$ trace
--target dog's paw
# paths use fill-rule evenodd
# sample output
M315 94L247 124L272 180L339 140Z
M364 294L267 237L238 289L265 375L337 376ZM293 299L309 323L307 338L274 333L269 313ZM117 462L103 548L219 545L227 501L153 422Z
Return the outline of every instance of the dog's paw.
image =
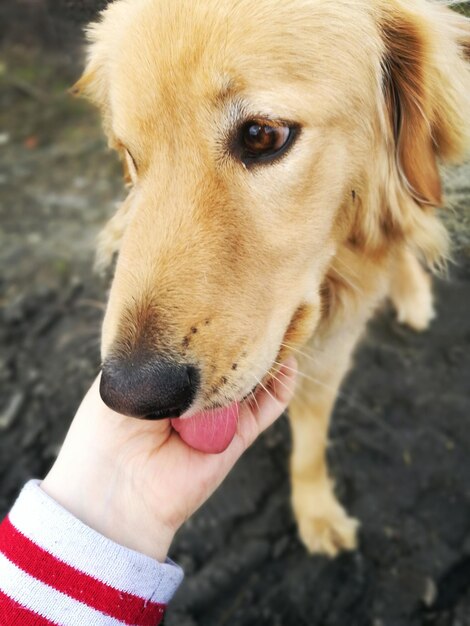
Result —
M405 325L418 332L425 331L429 326L431 322L435 317L435 312L431 287L424 288L415 293L413 298L405 299L395 304L398 322Z
M392 278L390 296L397 313L398 322L405 325L418 332L426 330L435 316L431 276L424 270L416 258L409 254L402 258L398 269Z
M340 505L336 504L330 511L315 515L308 515L303 514L298 517L298 526L300 538L310 553L315 554L323 554L332 557L336 556L340 551L347 550L354 550L357 545L357 532L359 524L358 520L352 518L347 515Z

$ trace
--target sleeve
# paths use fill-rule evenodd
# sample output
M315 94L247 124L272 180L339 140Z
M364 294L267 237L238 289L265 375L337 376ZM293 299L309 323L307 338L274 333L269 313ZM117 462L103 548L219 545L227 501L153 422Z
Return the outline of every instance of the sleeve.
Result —
M160 624L167 604L182 581L183 575L181 568L169 560L162 563L113 542L82 523L41 490L38 481L31 481L26 484L9 514L0 526L0 624L11 626L40 626L51 625L76 626L115 626L119 625L154 626Z

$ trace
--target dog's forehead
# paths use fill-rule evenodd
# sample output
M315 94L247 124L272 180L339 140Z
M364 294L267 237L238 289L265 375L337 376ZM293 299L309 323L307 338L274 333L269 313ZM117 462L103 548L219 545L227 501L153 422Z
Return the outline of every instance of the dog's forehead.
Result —
M371 2L342 0L333 3L329 0L258 0L255 4L250 0L177 0L123 0L111 5L101 26L113 54L107 61L112 78L110 82L111 102L116 110L131 109L137 114L150 115L161 110L162 98L175 112L197 102L222 104L239 93L274 92L283 86L292 92L298 86L338 99L338 104L344 110L344 87L359 94L371 77L373 60L378 57L376 32L370 10ZM350 79L354 77L358 87Z

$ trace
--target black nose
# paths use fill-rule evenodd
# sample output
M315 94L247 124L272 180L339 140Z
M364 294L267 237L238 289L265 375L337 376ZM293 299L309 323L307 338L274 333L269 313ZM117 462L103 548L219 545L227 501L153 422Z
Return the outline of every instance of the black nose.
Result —
M101 397L107 406L121 414L148 419L161 419L171 417L179 417L191 404L197 392L200 377L197 368L191 365L178 363L167 358L152 358L140 356L136 358L128 357L112 357L105 361L103 366L100 387Z

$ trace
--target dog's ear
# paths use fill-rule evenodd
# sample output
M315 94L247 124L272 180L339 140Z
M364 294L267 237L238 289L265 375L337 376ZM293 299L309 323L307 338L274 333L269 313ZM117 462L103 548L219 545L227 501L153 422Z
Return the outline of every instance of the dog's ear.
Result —
M102 116L105 132L109 135L109 124L108 124L110 113L109 107L108 86L107 74L104 62L97 56L92 46L90 49L90 58L82 75L76 83L71 87L69 91L73 96L85 98L99 108Z
M112 132L109 90L110 83L109 68L110 56L112 49L107 39L107 31L104 18L115 10L115 6L122 3L110 3L100 14L98 21L90 23L85 30L87 45L87 59L85 68L82 75L69 91L73 96L82 97L88 100L100 110L104 130L108 138L110 147L115 148Z
M99 32L98 24L91 24L86 32L90 43L88 51L88 62L82 75L76 83L69 89L69 93L74 96L85 98L95 105L100 111L102 120L103 128L108 139L108 143L109 147L118 152L122 165L124 183L131 184L131 177L125 156L125 152L121 142L115 136L112 130L111 117L111 113L109 101L109 82L106 57L104 53L104 46L100 45Z
M470 70L466 57L470 48L470 30L469 21L447 8L422 0L386 0L379 24L383 40L383 87L388 117L395 146L398 171L404 185L417 203L423 206L439 206L442 202L441 185L437 161L453 160L461 157L470 144Z
M97 69L87 68L81 76L69 90L70 94L76 97L86 97L93 100L94 86L96 82L97 78Z
M470 66L468 55L470 44L470 28L468 20L447 7L425 0L378 0L376 13L381 45L381 91L379 95L379 115L376 158L367 164L367 184L354 201L355 211L348 241L372 254L382 254L396 243L404 244L424 259L431 268L438 268L445 264L448 246L448 236L434 209L443 202L438 163L461 160L470 147Z
M384 72L384 91L388 115L391 123L395 145L397 161L405 183L418 202L437 206L441 204L441 185L436 158L437 148L433 123L432 97L430 91L432 81L428 62L427 35L424 25L404 12L395 14L391 12L382 27L385 49L383 62Z

